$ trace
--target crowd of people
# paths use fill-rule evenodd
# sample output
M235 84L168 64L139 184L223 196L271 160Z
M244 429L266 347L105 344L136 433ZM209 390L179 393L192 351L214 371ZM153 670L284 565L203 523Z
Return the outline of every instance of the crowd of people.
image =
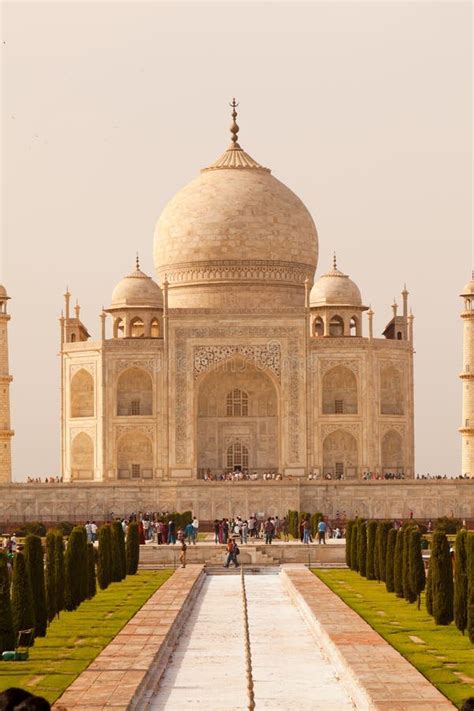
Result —
M282 475L275 470L270 470L262 472L242 470L224 471L218 473L214 473L210 469L199 473L199 478L205 481L252 481L261 480L265 481L276 480L282 480Z
M40 477L34 477L28 476L26 482L27 483L37 484L46 483L50 483L57 484L63 482L63 477L57 476L45 476L44 478Z

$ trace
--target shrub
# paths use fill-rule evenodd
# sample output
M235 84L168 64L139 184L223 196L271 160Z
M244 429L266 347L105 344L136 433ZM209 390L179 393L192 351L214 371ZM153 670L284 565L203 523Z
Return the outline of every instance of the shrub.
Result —
M46 536L45 576L46 600L47 618L49 623L53 620L57 612L56 605L56 586L55 563L55 531L49 531Z
M79 604L88 598L88 575L89 571L88 567L87 538L87 534L84 526L79 526L80 537L78 542L79 548L78 553L80 557L80 567L77 572L79 579L79 593L78 604Z
M354 522L353 520L348 520L346 527L346 538L345 555L346 565L351 569L351 539L353 530Z
M15 633L17 635L20 630L34 629L35 625L34 611L30 579L26 566L25 558L23 552L17 552L14 559L12 586L12 614Z
M126 570L125 545L123 528L120 521L115 521L112 525L112 561L111 559L112 582L120 582L126 575Z
M376 554L378 562L376 568L377 580L385 582L386 576L388 535L390 530L393 528L393 524L389 521L381 521L378 529L379 533L379 536L376 542Z
M43 550L40 536L30 534L26 537L24 549L25 561L30 581L34 611L35 625L35 637L43 637L46 635L47 623L47 614L45 588L44 569Z
M403 559L404 537L404 532L403 528L400 528L397 533L394 557L394 591L399 598L404 597L403 584Z
M432 582L432 571L431 558L430 558L427 577L426 581L425 600L426 609L429 615L433 616L433 605Z
M361 575L365 577L366 575L367 551L367 527L365 521L361 521L359 524L358 537L358 569Z
M87 579L87 599L93 598L96 594L96 582L95 559L95 552L93 543L89 542L91 543L87 543L87 566L88 570Z
M44 524L40 522L31 522L26 524L25 525L25 530L27 534L38 535L36 536L44 537L46 534L46 528Z
M111 582L112 578L111 564L112 550L112 543L111 528L109 524L105 524L99 529L98 540L97 581L101 589L106 589Z
M15 649L15 638L11 605L10 592L10 578L7 554L0 551L0 655L3 651Z
M410 524L404 529L404 537L402 557L402 574L403 596L407 602L412 603L416 601L417 597L416 592L412 589L410 571L410 542L411 534L414 529Z
M466 542L468 581L468 593L467 616L467 630L470 641L474 643L474 532L469 532L467 536Z
M394 581L394 571L395 555L397 536L397 530L393 527L388 531L386 553L385 580L387 592L395 592Z
M447 534L456 534L461 527L462 523L460 519L445 516L437 519L436 524L435 530L439 530Z
M65 568L64 599L64 606L66 610L71 611L77 608L84 598L84 570L86 562L86 557L84 553L84 548L83 527L75 527L71 533L68 542L64 558Z
M360 522L357 518L354 522L351 538L351 564L352 570L359 572L358 558Z
M57 528L63 535L64 536L69 536L74 528L74 524L68 521L63 521L58 524Z
M431 582L432 590L432 598L433 616L437 625L447 625L453 621L453 577L451 557L449 543L445 533L438 529L433 533L430 567L432 567L432 578Z
M65 574L64 549L64 542L62 533L59 531L55 532L54 570L56 597L56 603L55 607L57 616L64 608L64 596Z
M425 587L425 572L422 554L422 548L421 544L422 540L421 532L417 529L412 529L409 535L409 578L411 594L415 598L413 602L417 599L419 611L421 604L421 593Z
M467 547L467 532L464 528L457 533L455 547L455 566L454 589L454 621L457 627L464 635L467 625L468 591Z
M139 561L139 552L140 548L139 543L139 537L138 524L135 522L131 522L128 527L126 542L126 550L127 572L128 575L133 575L137 573Z
M372 520L367 523L367 541L366 564L366 576L368 580L376 580L375 569L375 549L376 535L378 526L377 521Z

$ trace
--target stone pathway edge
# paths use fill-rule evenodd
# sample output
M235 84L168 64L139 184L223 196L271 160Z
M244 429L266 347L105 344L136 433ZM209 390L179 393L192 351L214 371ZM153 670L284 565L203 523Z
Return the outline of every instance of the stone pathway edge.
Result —
M112 641L102 651L83 673L71 684L53 706L53 711L103 711L111 709L115 711L139 711L147 707L149 699L153 694L167 665L180 633L199 593L205 578L203 565L189 565L184 569L180 568L158 589Z
M337 674L350 695L357 709L365 711L451 711L456 707L401 655L306 567L301 565L281 566L281 575L283 586L315 635L329 661L333 664Z

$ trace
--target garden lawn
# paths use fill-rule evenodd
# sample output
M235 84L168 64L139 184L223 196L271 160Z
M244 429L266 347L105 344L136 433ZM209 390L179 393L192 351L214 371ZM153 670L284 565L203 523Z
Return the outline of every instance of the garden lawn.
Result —
M50 625L45 638L38 638L30 651L29 660L24 662L0 662L0 691L13 686L23 688L52 702L58 698L80 673L84 671L102 650L118 633L152 595L172 574L172 569L158 571L139 571L136 575L128 576L121 582L113 583L105 590L99 590L93 599L83 602L78 609L72 612L63 611Z
M474 695L474 646L467 637L462 635L453 624L446 626L437 626L427 612L422 598L421 610L417 611L417 606L386 592L385 584L369 581L353 571L347 570L318 570L312 571L335 593L414 666L450 700L459 707L466 698Z

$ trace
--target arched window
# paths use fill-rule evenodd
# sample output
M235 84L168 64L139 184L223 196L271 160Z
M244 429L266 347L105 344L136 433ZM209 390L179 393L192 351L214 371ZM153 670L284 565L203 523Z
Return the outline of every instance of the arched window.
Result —
M227 470L248 470L249 464L248 448L240 442L235 442L227 448Z
M351 370L344 366L340 365L332 368L324 375L322 387L322 408L323 414L357 414L358 410L358 405L357 382L355 374Z
M317 337L325 336L324 335L324 324L323 320L319 317L317 317L314 322L313 331L313 335Z
M160 334L160 331L159 322L157 318L153 318L151 322L150 329L150 334L152 338L159 338Z
M333 337L344 336L344 323L342 317L338 316L333 316L330 321L329 330L330 334L329 335Z
M113 333L114 338L123 338L124 336L124 323L122 319L121 318L117 318L114 320Z
M73 440L71 448L71 465L72 477L74 480L79 479L92 479L94 468L94 445L92 439L88 434L81 432Z
M227 416L234 416L238 417L243 416L248 416L248 396L246 392L239 389L239 388L235 388L227 394Z
M403 463L403 441L400 434L393 430L389 430L384 436L382 440L381 451L382 467L383 473L402 473L404 468Z
M117 386L117 415L122 416L126 416L153 415L153 401L152 380L149 374L145 371L139 368L130 368L122 373L119 378Z
M117 460L118 478L123 479L130 478L134 479L143 478L153 478L153 446L152 442L146 435L139 432L132 432L124 435L119 441L117 448Z
M402 376L400 371L392 366L384 368L381 372L381 391L380 395L381 407L381 414L396 415L404 415L404 392Z
M358 458L358 446L357 441L351 433L341 429L339 429L326 436L323 442L323 475L329 478L353 478L357 476Z
M402 340L403 337L401 332L399 330L397 333L397 340Z
M132 338L139 338L144 337L145 333L144 323L142 319L137 317L131 321L130 328L130 334Z
M358 334L358 328L359 322L357 317L353 316L350 321L350 335L353 336L357 336Z
M76 340L76 335L77 334L73 333L71 335L71 342L75 342Z
M71 418L80 417L94 417L94 382L91 374L82 368L72 377L70 391L70 404Z

